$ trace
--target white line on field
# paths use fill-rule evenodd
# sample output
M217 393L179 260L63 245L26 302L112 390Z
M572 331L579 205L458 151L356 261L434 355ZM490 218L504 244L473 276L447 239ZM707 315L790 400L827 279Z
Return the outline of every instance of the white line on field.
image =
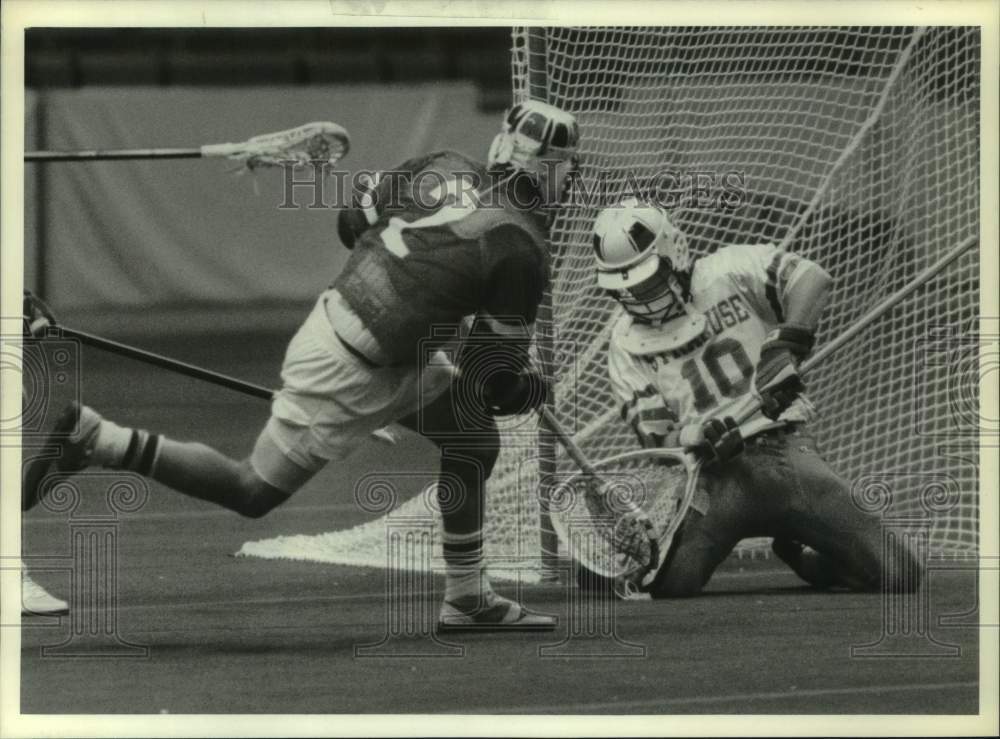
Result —
M548 712L571 713L588 712L596 710L612 711L616 709L647 708L654 710L673 706L696 705L705 705L734 702L785 700L798 697L809 698L843 695L901 693L917 691L921 692L978 688L978 681L898 685L879 685L844 688L829 688L733 694L717 696L694 696L679 698L663 698L616 702L543 705L526 705L515 707L492 707L483 711L502 713L529 713Z
M213 508L201 510L167 511L141 513L143 512L130 513L122 517L123 522L151 520L191 519L215 517L225 517L238 518L238 514L224 508ZM356 503L331 503L326 504L302 505L280 509L283 515L302 513L312 513L326 511L333 513L342 512L365 513ZM23 525L48 525L65 524L65 520L42 515L22 518ZM371 514L364 514L370 517Z
M921 692L940 690L961 690L980 687L978 682L972 680L964 682L944 683L920 683L909 685L869 685L852 688L818 688L807 690L785 690L766 693L736 693L729 695L701 695L682 698L652 698L634 701L610 701L606 703L580 703L568 705L534 706L524 706L497 708L489 708L491 713L537 713L541 711L557 711L561 713L574 713L586 711L638 708L648 708L652 710L674 706L710 705L714 703L729 703L757 701L786 700L790 698L817 698L825 696L846 695Z
M212 607L227 607L231 608L254 605L280 605L286 603L314 603L319 604L333 602L378 600L386 597L385 589L377 592L334 595L269 598L232 599L220 600L137 603L120 603L115 607L120 611L154 609L158 610Z

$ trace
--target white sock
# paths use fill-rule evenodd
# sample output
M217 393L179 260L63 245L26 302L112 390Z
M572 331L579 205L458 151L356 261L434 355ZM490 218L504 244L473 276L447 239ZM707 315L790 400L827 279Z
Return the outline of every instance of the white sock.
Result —
M159 456L161 436L144 430L123 427L102 418L91 459L91 464L121 469L129 469L148 476L152 474Z
M492 590L482 562L483 535L481 531L477 531L461 534L442 532L442 547L447 567L446 572L446 581L445 600L451 601L458 598L485 597Z
M452 601L460 598L475 597L484 597L493 592L489 578L484 568L469 569L449 567L446 575L445 600Z
M124 459L132 437L132 429L120 426L113 422L103 418L100 423L91 461L95 466L114 467L119 467Z

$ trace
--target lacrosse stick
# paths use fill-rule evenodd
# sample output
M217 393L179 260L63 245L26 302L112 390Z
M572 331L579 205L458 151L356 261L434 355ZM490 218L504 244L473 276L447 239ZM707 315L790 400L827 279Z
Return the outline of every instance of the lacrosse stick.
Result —
M697 487L698 476L704 460L681 448L643 449L616 455L593 463L589 463L572 440L564 439L564 433L546 411L543 416L581 471L553 487L548 501L551 524L575 561L593 573L623 586L625 593L648 586L663 563L673 537L689 509ZM978 237L970 237L865 314L850 327L801 364L798 370L800 374L808 373L841 349L875 320L890 310L978 242ZM634 517L633 506L641 508L658 543L655 552L657 559L651 566L641 549L621 544L622 535L617 529L623 516ZM595 506L592 493L594 478L602 479L610 500L603 508ZM734 418L742 425L760 410L760 398L753 398Z
M350 138L346 129L333 122L313 122L289 130L259 135L239 143L209 144L196 148L173 148L26 152L25 161L38 162L165 159L225 158L241 162L246 169L289 164L334 164L345 156L349 150Z
M59 324L49 329L51 334L72 337L84 344L175 372L190 377L233 390L249 396L267 400L272 400L275 392L268 388L178 360L102 337L83 331ZM390 444L396 444L397 435L387 427L372 432L371 436L378 441Z
M554 488L548 500L553 528L572 551L586 549L591 555L589 564L600 565L599 575L615 571L618 576L640 579L655 569L661 560L659 548L661 537L648 515L653 508L652 499L664 486L645 484L640 475L648 465L632 465L633 474L622 474L622 470L604 465L596 466L590 462L547 407L543 406L539 411L542 418L567 453L580 469L579 473ZM590 537L585 543L573 542L582 536ZM578 519L586 523L582 528L573 525ZM647 450L634 453L643 456Z

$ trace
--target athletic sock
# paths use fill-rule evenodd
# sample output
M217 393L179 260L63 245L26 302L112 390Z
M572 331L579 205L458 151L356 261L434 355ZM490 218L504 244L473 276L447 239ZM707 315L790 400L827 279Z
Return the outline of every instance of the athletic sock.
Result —
M477 531L469 534L443 534L443 553L447 565L446 578L445 601L471 597L484 598L493 591L482 563L482 531Z
M93 464L108 467L135 471L143 475L150 475L155 467L160 448L160 435L139 429L133 429L120 426L111 421L103 419L100 424L91 460Z

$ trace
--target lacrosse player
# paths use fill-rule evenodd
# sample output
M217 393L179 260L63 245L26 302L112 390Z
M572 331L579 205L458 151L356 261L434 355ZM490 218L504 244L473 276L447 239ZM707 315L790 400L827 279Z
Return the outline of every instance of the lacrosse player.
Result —
M438 152L409 161L373 183L339 216L338 233L352 252L344 269L317 303L288 346L282 369L283 386L273 399L272 414L248 458L236 461L203 444L177 441L148 431L118 426L87 407L69 409L56 432L73 427L78 413L80 432L63 440L57 469L67 473L92 465L138 471L186 495L215 503L246 516L260 517L287 499L329 462L339 463L372 432L397 419L431 439L441 450L440 498L444 524L443 543L447 568L445 598L439 621L440 629L542 629L555 627L554 618L534 613L492 591L482 563L483 491L500 449L495 417L526 412L544 402L545 384L529 365L527 349L539 300L548 279L547 213L564 194L576 161L577 124L572 116L554 106L528 101L512 108L494 140L485 166L454 152ZM457 351L445 352L464 333Z
M805 429L814 414L796 367L812 350L816 326L829 297L831 278L819 265L766 244L728 246L700 259L691 258L685 237L661 208L630 199L598 214L593 236L598 284L625 309L612 326L608 366L612 388L622 404L622 415L644 447L682 447L706 458L695 499L648 591L655 597L695 596L743 537L773 536L773 551L806 581L819 588L878 589L884 580L892 588L909 590L919 585L919 565L901 545L884 557L880 521L853 505L848 484L825 463ZM761 409L740 428L732 418L756 401Z

